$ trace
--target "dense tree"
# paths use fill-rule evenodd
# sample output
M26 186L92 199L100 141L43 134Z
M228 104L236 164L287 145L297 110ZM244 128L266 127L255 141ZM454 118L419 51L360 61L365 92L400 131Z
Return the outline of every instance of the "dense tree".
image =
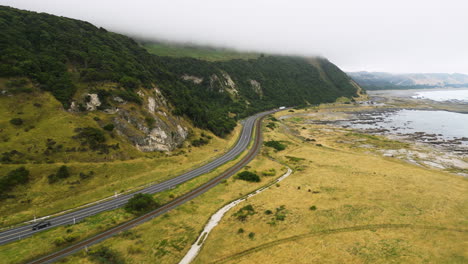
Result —
M188 58L172 58L152 55L132 39L122 35L110 32L82 21L40 13L24 11L7 7L0 7L0 31L3 35L0 39L0 77L26 77L43 90L51 92L64 106L68 107L76 91L77 84L81 82L90 83L110 81L120 83L120 87L100 92L99 97L105 102L100 106L101 110L110 104L106 103L111 96L118 96L127 101L142 104L141 98L136 93L136 88L148 88L156 85L175 108L174 114L183 115L191 119L196 126L210 130L218 136L225 136L233 130L238 119L259 111L281 106L298 106L333 101L338 97L356 95L356 88L352 86L348 77L338 68L326 60L318 58L313 65L307 58L284 56L261 56L257 59L245 60L233 60L212 62ZM229 75L236 84L236 95L223 91L224 75ZM184 74L193 75L204 80L198 84L179 78ZM252 88L251 80L257 81L261 86L261 93Z
M127 211L135 214L139 214L147 212L160 206L158 202L149 194L137 193L139 194L136 194L130 199L129 200L125 206L125 210L127 210Z

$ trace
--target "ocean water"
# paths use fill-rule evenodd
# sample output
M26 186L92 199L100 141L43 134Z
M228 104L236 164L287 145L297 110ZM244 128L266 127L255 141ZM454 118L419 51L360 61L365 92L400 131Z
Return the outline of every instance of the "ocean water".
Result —
M464 102L468 103L468 89L459 89L455 90L443 90L427 91L423 91L417 92L411 97L413 98L430 99L428 100L441 101L439 102L446 101L457 101Z
M353 128L364 129L388 129L390 134L408 134L418 132L423 132L427 134L435 134L439 140L448 140L464 138L468 138L468 114L444 111L418 110L405 110L389 111L363 112L358 114L354 120L348 121L341 121L339 125L346 125ZM462 144L467 145L468 141L463 141Z

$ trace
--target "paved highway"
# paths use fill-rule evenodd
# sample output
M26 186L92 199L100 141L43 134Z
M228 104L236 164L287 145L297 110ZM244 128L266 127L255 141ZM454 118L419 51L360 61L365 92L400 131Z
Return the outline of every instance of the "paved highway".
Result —
M123 206L135 193L148 193L152 194L173 188L177 185L201 175L209 172L223 164L233 159L246 149L252 137L252 131L261 118L275 111L267 111L252 116L244 120L243 128L240 136L235 146L222 156L207 164L166 181L148 187L133 193L124 195L81 209L55 217L46 219L53 224L49 227L34 231L32 229L33 224L26 225L0 232L0 245L15 241L30 236L34 234L60 225L73 224L87 217ZM168 207L172 202L160 208L168 208L167 211L183 203L179 203ZM206 185L206 184L196 189L196 190ZM132 226L137 224L133 223Z

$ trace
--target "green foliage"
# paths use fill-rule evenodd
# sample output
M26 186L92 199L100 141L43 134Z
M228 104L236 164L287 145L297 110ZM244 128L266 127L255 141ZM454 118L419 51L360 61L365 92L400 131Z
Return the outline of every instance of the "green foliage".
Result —
M77 240L79 237L80 236L76 235L70 234L72 235L67 235L59 237L57 237L54 241L54 245L58 247L63 246L63 245L71 243Z
M318 210L316 209L318 208L314 205L309 208L312 212L313 211Z
M260 182L260 177L255 173L248 171L244 171L242 172L237 174L237 178L245 181L254 182Z
M276 128L276 124L272 122L270 122L265 126L271 129L271 130L275 130L273 129Z
M267 141L263 144L265 144L265 146L271 147L278 151L284 150L287 147L279 141L270 140L272 141Z
M70 177L70 174L67 166L63 165L60 167L59 167L58 171L54 174L49 175L48 178L49 183L54 183L62 179L66 179L66 178Z
M153 128L155 123L155 119L153 117L147 116L146 118L145 116L145 121L147 124L149 128Z
M270 169L262 172L263 177L264 176L272 176L276 175L276 170L273 168Z
M138 79L128 76L123 76L119 81L122 85L123 87L128 89L132 89L132 90L138 87L140 83L139 83Z
M237 218L236 219L243 222L247 220L248 216L254 215L256 213L252 205L246 205L237 211L233 216Z
M292 156L285 156L286 158L292 162L297 162L305 160L304 158L300 158Z
M102 246L98 248L88 251L88 255L90 259L94 262L95 262L103 264L123 264L125 263L124 259L120 254L120 253L114 250L113 250L106 246Z
M114 124L110 123L108 124L107 124L102 128L105 130L110 132L113 131L114 127Z
M68 178L70 175L69 170L68 172L68 167L64 165L62 165L59 169L56 174L56 177L60 179Z
M199 147L205 145L209 143L209 140L205 138L201 137L202 138L196 139L191 141L192 146Z
M248 235L248 236L250 239L254 239L255 235L255 233L254 232L250 232Z
M130 199L129 200L125 206L125 210L131 213L136 214L141 214L147 212L160 206L158 202L149 194L137 193L139 194L136 194Z
M18 168L13 170L8 173L7 175L0 178L0 198L2 198L4 192L6 192L14 188L15 186L27 183L29 180L29 176L30 174L28 170L24 167L20 167Z
M276 208L275 216L274 219L278 221L284 221L286 217L286 210L284 205L283 205L278 208Z
M22 79L15 79L7 81L5 85L8 89L8 92L12 94L25 93L31 93L33 90L30 88L29 88L25 86L29 83L28 82L26 79L20 78Z
M88 145L91 149L96 150L100 148L102 144L106 141L105 135L103 131L97 128L91 127L86 127L84 128L78 128L74 131L78 133L73 137L76 139L80 140L81 144L84 145Z
M239 228L237 232L239 234L241 234L245 232L243 228Z
M150 88L155 83L174 108L174 114L187 117L198 127L211 130L215 135L224 137L234 129L237 120L256 112L284 105L297 106L335 101L339 97L344 96L348 97L356 95L356 89L350 82L349 77L325 59L317 58L314 65L306 58L286 56L248 56L249 59L235 59L208 61L189 58L163 57L150 54L133 40L125 36L107 31L82 21L40 13L29 12L7 7L0 7L0 30L2 37L0 44L0 77L27 77L42 90L50 92L67 108L76 92L76 83L91 83L107 81L120 83L123 89L113 87L109 94L116 95L127 101L142 105L142 101L135 91L137 87ZM227 73L236 84L237 95L235 99L223 88L224 78L223 73ZM201 77L204 81L198 84L179 78L185 74ZM251 86L250 80L257 80L261 85L262 95L257 94ZM99 97L103 102L99 109L104 109L110 104L99 93ZM219 52L223 58L239 58L239 54L229 57L225 51ZM218 76L219 82L209 81L214 76ZM203 52L210 49L204 48L196 51Z
M265 213L267 215L271 215L273 212L270 210L266 210Z
M10 120L10 123L16 126L19 126L23 124L24 123L23 119L19 118L14 118Z

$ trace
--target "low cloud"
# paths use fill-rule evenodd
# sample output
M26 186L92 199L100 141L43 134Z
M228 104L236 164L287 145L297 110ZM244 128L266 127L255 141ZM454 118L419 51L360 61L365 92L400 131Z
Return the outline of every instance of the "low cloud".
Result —
M359 0L350 1L338 0L319 1L293 0L284 1L248 0L225 1L221 0L176 0L166 1L162 0L150 1L93 0L65 1L43 0L39 1L28 0L0 0L1 4L23 9L54 14L87 21L110 30L148 39L157 39L223 46L244 50L250 50L276 53L325 56L346 70L353 71L360 70L398 72L457 72L468 73L468 35L466 31L468 24L468 1L464 0L395 0L391 1Z

